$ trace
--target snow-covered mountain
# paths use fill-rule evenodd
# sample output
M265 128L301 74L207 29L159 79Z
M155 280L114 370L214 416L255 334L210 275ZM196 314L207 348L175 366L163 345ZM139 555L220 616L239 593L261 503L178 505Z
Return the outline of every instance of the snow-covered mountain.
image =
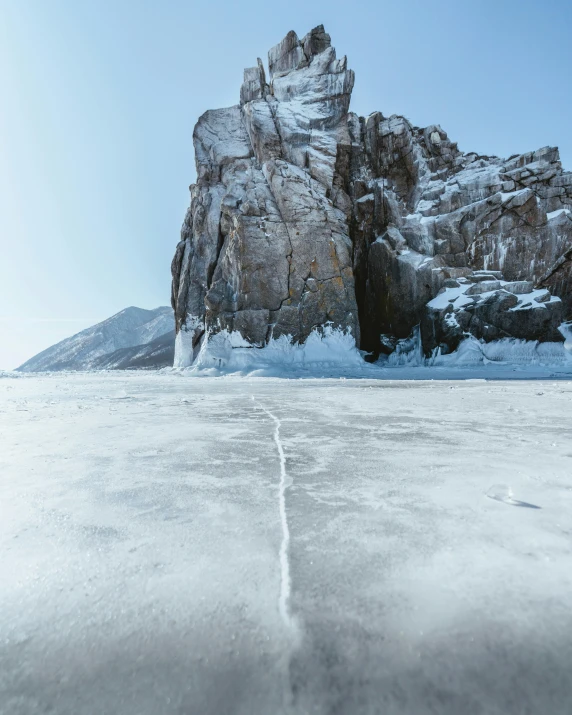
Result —
M164 367L169 351L169 339L174 346L174 321L172 308L163 306L152 310L130 307L123 310L106 320L76 334L43 351L20 366L17 370L28 372L70 370L112 369L123 369L131 367Z
M174 358L174 346L175 340L173 324L168 332L147 343L131 347L121 348L110 354L104 355L94 361L93 368L97 370L151 368L172 367Z

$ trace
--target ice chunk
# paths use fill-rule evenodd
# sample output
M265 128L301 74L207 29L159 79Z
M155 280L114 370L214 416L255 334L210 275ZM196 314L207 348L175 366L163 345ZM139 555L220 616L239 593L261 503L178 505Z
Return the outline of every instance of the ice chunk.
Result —
M495 484L486 492L486 496L500 502L511 505L536 509L540 509L541 507L530 503L514 499L513 492L510 486L502 484Z

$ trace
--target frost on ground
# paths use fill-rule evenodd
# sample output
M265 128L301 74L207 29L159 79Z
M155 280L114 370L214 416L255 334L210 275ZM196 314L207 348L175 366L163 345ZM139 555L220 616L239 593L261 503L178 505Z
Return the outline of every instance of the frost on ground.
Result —
M0 381L0 473L2 576L0 583L0 713L8 715L120 713L124 715L317 713L460 714L570 713L572 652L571 563L572 505L572 381L552 378L539 380L494 380L453 380L395 380L396 370L377 371L381 379L289 380L234 377L193 379L186 373L117 373L3 377ZM446 373L416 367L435 377Z

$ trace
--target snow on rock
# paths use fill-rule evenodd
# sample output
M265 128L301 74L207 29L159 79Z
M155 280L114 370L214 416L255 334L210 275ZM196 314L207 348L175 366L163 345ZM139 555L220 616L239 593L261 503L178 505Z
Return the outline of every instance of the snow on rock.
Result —
M501 272L508 282L528 281L561 297L562 318L572 320L572 173L563 172L557 147L546 147L507 159L462 152L438 124L419 129L403 116L375 113L361 118L348 110L355 77L344 57L339 59L323 26L318 26L301 39L292 31L269 52L269 77L261 61L245 71L239 105L206 112L198 121L194 132L197 178L172 265L173 282L172 299L178 335L175 363L181 367L195 362L207 334L211 340L218 331L237 332L251 345L261 347L284 334L302 344L314 330L327 324L355 336L357 346L378 356L383 350L382 335L403 340L422 319L426 306L448 282L480 270Z
M322 26L317 28L300 41L292 32L270 52L271 81L267 84L262 63L245 71L240 106L207 112L199 119L194 134L198 181L191 189L191 202L173 264L173 299L178 331L189 334L177 343L177 365L191 364L198 355L202 336L224 330L240 333L251 345L264 345L272 337L291 335L297 343L306 339L315 327L331 322L333 326L359 333L358 316L352 268L352 246L346 213L334 202L339 145L349 146L348 109L354 74L337 57Z
M72 370L111 369L134 367L161 367L173 364L174 320L170 307L161 307L151 310L129 307L104 321L58 343L35 356L19 367L18 371L29 372Z
M424 353L427 358L438 348L442 354L450 353L457 349L461 341L471 336L485 342L496 341L505 338L514 338L527 341L554 342L564 342L559 327L562 322L562 303L560 298L553 296L544 288L535 289L530 281L503 281L499 273L491 274L483 271L455 280L450 280L435 298L427 304L421 322L421 339Z
M560 209L547 213L547 220L552 220L557 218L562 215L566 216L570 215L571 211L567 209Z

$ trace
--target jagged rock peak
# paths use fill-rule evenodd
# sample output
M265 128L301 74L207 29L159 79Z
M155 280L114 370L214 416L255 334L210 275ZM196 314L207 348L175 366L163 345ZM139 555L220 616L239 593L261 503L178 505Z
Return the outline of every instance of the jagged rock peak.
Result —
M377 355L390 336L404 339L424 317L427 305L448 282L482 269L502 272L508 282L526 281L551 290L562 299L562 318L572 319L572 174L563 171L557 148L547 147L506 159L462 152L438 123L420 129L402 116L374 112L364 119L348 111L355 78L344 57L338 61L328 35L320 24L301 39L292 31L269 51L269 76L259 58L256 66L246 69L237 106L205 112L193 133L198 181L191 188L191 199L172 266L173 286L172 298L178 334L177 365L191 364L208 335L221 330L236 331L252 344L260 346L284 334L301 343L314 330L329 324L352 333L360 347ZM518 332L534 336L536 332L524 326L526 313L519 315ZM516 322L502 318L503 332ZM552 329L543 331L539 338L556 334ZM529 314L545 316L541 308Z
M331 36L325 32L323 25L318 25L300 40L294 31L290 31L283 40L268 51L268 60L270 77L282 76L292 71L308 65L314 56L319 54L331 47ZM335 51L331 48L334 55Z
M336 59L335 50L331 45L330 36L325 31L323 25L318 25L300 40L294 31L290 31L283 40L268 51L268 64L271 83L267 84L265 71L262 60L258 57L257 66L244 69L244 79L240 94L241 106L256 99L262 99L268 94L274 95L274 80L285 76L295 71L309 66L317 55L327 52L325 60L315 67L321 74L342 72L346 70L346 57L341 62L333 64ZM305 90L311 89L306 85Z

